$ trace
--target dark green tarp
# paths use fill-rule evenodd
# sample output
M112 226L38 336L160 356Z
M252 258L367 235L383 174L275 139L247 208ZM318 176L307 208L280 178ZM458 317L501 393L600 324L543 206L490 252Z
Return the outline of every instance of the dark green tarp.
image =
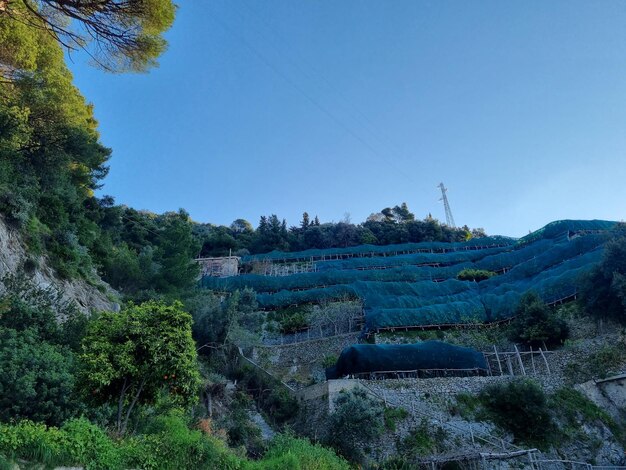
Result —
M406 371L430 371L434 370L461 371L475 370L479 372L486 372L487 365L483 354L470 348L451 345L440 341L427 341L414 344L392 345L387 344L381 345L357 344L348 347L343 350L335 366L326 369L326 379L336 379L352 374L379 372Z

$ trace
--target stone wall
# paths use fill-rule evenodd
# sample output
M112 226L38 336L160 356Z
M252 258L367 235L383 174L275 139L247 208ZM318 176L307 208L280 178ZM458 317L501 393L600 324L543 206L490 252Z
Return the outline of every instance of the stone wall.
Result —
M329 356L338 356L345 347L358 342L358 333L351 333L338 336L279 346L256 346L252 353L252 359L270 372L283 380L297 387L301 387L308 383L324 381L325 377L324 368L322 364L324 359Z

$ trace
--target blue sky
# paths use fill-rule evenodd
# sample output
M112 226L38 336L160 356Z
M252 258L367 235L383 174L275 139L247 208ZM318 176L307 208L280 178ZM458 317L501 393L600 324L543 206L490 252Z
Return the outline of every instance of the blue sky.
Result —
M119 203L157 212L185 208L196 221L226 224L243 217L256 225L260 215L275 213L296 225L305 210L325 221L340 221L347 212L356 223L384 207L406 202L420 219L428 214L446 220L436 185L444 181L457 224L485 228L489 233L520 236L553 220L565 218L600 218L616 220L626 219L626 1L395 1L181 0L176 23L166 35L170 45L158 68L146 74L111 75L89 66L83 55L75 55L71 65L77 86L94 106L104 144L113 148L110 173L100 194L112 194Z

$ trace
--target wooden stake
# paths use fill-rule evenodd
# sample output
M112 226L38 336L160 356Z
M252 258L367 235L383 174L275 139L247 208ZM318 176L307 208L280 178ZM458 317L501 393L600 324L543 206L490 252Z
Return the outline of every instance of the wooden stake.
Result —
M524 368L520 353L516 345L514 345L515 350L518 361L523 375L525 376L526 374L525 368Z
M499 369L500 373L500 375L504 375L503 372L499 357L496 346L494 344L494 350L495 354Z
M508 354L507 353L506 357L508 369L511 376L514 376L514 373L511 360L511 356Z
M546 367L547 370L549 375L551 375L551 373L549 365L546 357L542 349L540 348L539 347L539 351L541 355L544 360Z

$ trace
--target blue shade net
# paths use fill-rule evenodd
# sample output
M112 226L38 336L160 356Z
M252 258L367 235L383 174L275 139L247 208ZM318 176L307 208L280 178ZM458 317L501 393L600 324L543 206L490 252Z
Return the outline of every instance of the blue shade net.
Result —
M256 291L259 305L268 310L303 304L346 299L362 299L364 307L366 333L392 329L493 322L510 318L521 296L528 291L535 291L545 301L550 303L573 296L582 276L589 272L601 259L603 248L616 222L596 220L564 220L554 222L520 239L495 236L454 243L435 242L380 246L364 245L355 247L285 253L277 252L244 257L242 263L306 264L311 271L283 276L270 276L247 274L225 278L204 277L201 282L203 287L222 292L231 292L238 289L251 288ZM464 269L493 270L497 275L481 282L457 280L457 275Z
M335 379L350 375L392 372L413 372L417 374L438 371L454 371L460 375L464 373L486 374L488 367L484 355L479 352L469 348L451 345L440 341L426 341L421 343L397 345L375 345L363 344L351 345L343 350L335 365L326 369L326 379Z

